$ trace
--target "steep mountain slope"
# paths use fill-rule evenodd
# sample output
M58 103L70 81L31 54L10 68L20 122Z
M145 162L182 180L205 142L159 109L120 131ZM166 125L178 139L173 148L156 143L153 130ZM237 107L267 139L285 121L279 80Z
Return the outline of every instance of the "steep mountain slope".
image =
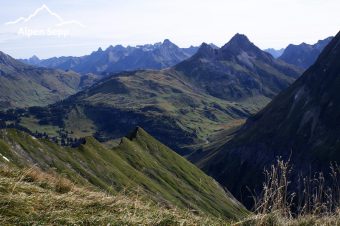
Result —
M102 74L114 73L124 71L130 71L140 69L160 69L169 67L174 65L193 55L197 50L198 48L192 46L188 48L180 48L167 39L162 43L157 43L153 45L148 44L135 47L124 47L120 45L109 47L104 51L100 48L89 55L81 57L56 57L44 60L39 60L35 57L26 60L22 60L23 62L50 68L56 68L66 70L73 70L79 73L89 73Z
M263 168L274 162L277 156L281 156L286 160L290 158L296 172L304 174L313 173L321 170L328 174L330 162L340 163L340 144L339 140L340 128L340 100L339 96L340 80L340 65L338 60L340 56L340 32L324 50L314 65L309 68L294 84L275 98L269 105L256 115L248 120L241 130L237 132L233 139L214 151L214 155L203 164L203 169L215 178L229 189L239 198L244 197L247 191L260 188L263 180Z
M266 49L263 51L270 53L273 57L277 59L278 58L282 55L285 50L284 48L279 49L269 48L267 49Z
M195 166L153 138L140 128L136 128L129 136L123 138L118 146L111 149L107 148L93 138L89 137L85 139L84 143L77 148L63 148L46 140L39 140L25 133L14 130L1 130L0 135L0 161L7 162L21 167L35 165L46 171L52 168L79 184L88 185L89 184L113 194L123 191L127 193L138 193L148 198L161 203L179 207L192 209L202 213L229 218L240 218L248 212L230 195L225 192L213 179L207 176Z
M329 37L323 40L320 40L315 44L312 45L304 43L297 45L290 44L279 58L280 59L290 64L292 64L304 69L306 69L311 66L315 62L319 55L325 47L332 39L334 37Z
M63 99L72 94L76 93L79 88L81 81L80 75L73 72L64 72L59 70L47 69L26 65L1 52L0 53L0 109L12 108L16 107L41 106L53 103L59 100Z
M187 154L191 149L190 145L200 143L207 143L211 142L210 136L219 131L239 124L250 115L255 113L269 102L272 97L285 88L299 76L299 71L295 67L274 59L273 57L257 48L244 35L236 35L230 42L220 49L215 49L204 43L196 55L174 67L158 71L150 70L120 73L112 75L93 86L73 96L62 102L52 105L45 109L33 108L20 116L20 125L28 128L32 131L45 132L52 136L57 136L50 131L57 131L61 128L67 130L72 137L79 137L93 135L100 140L104 140L121 137L129 130L138 125L146 129L154 136L170 147L182 154Z
M174 206L167 206L154 202L139 195L134 195L126 193L116 194L112 195L89 186L82 186L73 183L62 175L50 171L44 172L36 167L20 169L10 164L4 163L0 163L0 210L1 214L0 225L30 225L34 224L43 225L85 225L89 226L106 225L138 225L142 226L155 225L201 225L218 226L232 224L231 220L216 218L204 213L197 214L190 211L181 209Z
M260 97L272 98L283 89L287 87L302 73L295 67L274 59L271 55L261 50L252 43L243 35L237 34L225 45L219 49L214 49L210 46L206 44L202 45L197 54L175 66L176 70L182 72L189 81L206 92L215 97L227 100L238 101L253 97L262 96Z

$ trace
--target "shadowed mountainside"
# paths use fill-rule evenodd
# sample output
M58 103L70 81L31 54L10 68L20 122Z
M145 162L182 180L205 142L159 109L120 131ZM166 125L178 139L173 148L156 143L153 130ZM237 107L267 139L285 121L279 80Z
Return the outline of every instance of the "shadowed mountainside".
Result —
M274 100L255 116L248 119L246 123L239 131L235 133L234 138L214 150L214 155L209 160L204 162L202 166L207 173L215 178L229 189L240 199L247 197L248 192L261 189L262 181L264 180L262 172L264 167L269 165L276 161L277 156L282 156L285 160L290 158L295 170L311 175L315 172L322 171L327 174L331 162L340 162L339 152L340 148L339 138L340 128L340 101L338 93L340 86L340 65L338 61L340 54L340 32L322 52L315 64L308 69L294 84L277 96Z

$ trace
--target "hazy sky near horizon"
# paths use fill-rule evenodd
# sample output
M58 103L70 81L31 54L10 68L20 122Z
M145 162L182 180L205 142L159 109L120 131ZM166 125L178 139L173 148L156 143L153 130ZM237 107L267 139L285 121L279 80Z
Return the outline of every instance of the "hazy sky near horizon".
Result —
M88 54L100 47L105 48L110 45L122 44L126 46L158 42L168 38L173 42L182 47L193 45L199 45L203 42L212 43L222 47L235 33L243 33L255 44L261 48L282 48L291 43L298 44L302 42L313 43L320 39L335 35L340 29L340 0L193 0L99 0L95 1L87 0L30 0L24 1L14 0L8 1L0 0L1 9L0 26L0 50L17 58L25 58L35 55L41 58L66 55L78 56Z

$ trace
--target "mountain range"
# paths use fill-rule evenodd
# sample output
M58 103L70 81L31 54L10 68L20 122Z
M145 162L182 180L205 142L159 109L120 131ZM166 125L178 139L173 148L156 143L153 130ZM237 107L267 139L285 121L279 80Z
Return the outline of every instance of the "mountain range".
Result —
M171 213L169 218L156 223L150 221L145 225L185 225L187 221L173 222L185 213L195 222L204 217L202 224L219 225L237 221L237 225L253 225L269 212L269 225L286 224L282 219L290 220L294 214L302 214L294 201L300 202L298 181L305 175L313 183L314 174L323 184L319 189L327 189L329 174L340 171L338 164L340 160L340 98L338 92L340 85L340 32L333 38L328 38L313 45L290 45L284 50L277 51L272 49L262 51L243 34L237 34L220 48L212 44L201 43L200 47L180 48L168 40L161 43L133 47L111 46L105 50L100 49L84 57L63 57L41 60L35 56L27 60L18 61L0 51L0 196L0 211L4 217L0 223L25 224L35 222L32 216L40 216L42 224L69 223L70 219L74 220L72 224L108 224L113 209L118 226L124 224L116 218L127 214L131 225L141 224L136 212L140 203L154 216ZM263 172L277 162L277 158L288 162L294 167L288 170L293 177L289 180L283 172L278 172L277 178L283 175L286 184L278 190L285 192L284 214L280 206L277 214L283 218L277 222L275 208L271 204L255 218L246 210L254 207L254 200L266 192L270 195L276 194L265 184L268 179ZM322 192L320 198L331 202L327 215L340 204L333 202L339 194L339 185L330 184L336 189L334 197ZM68 211L78 204L85 212ZM100 218L84 219L94 213ZM291 202L287 204L289 193L294 194ZM122 207L121 195L127 200ZM312 190L309 198L316 199ZM69 217L66 211L78 216ZM46 209L46 217L40 214ZM282 182L271 180L272 184Z
M64 70L72 70L82 74L93 73L99 75L108 75L111 73L144 69L162 69L173 66L189 58L196 53L199 48L193 46L186 48L180 48L169 40L165 39L162 43L149 44L141 45L134 47L129 46L125 47L121 45L111 46L104 50L100 48L89 55L78 57L67 56L59 57L55 57L42 60L35 55L28 59L20 59L21 62L31 65ZM313 64L323 49L330 41L332 37L331 36L314 44L310 44L302 43L298 45L291 44L284 48L278 49L270 48L263 50L269 53L275 58L277 58L285 62L299 67L305 70ZM219 48L213 44L208 45L215 49Z
M198 52L192 57L182 62L175 66L176 70L182 72L188 80L196 86L213 96L222 99L233 101L241 101L251 97L261 97L272 98L282 90L287 87L300 75L301 71L295 67L274 59L271 55L261 50L252 43L249 40L245 35L240 34L236 34L229 42L219 49L215 49L206 44L202 44Z
M279 58L287 63L295 65L301 68L305 69L309 68L312 64L314 64L316 60L320 54L327 44L331 41L333 37L329 37L323 40L319 40L317 43L311 45L311 44L302 43L298 45L295 45L291 44L286 47L284 51Z
M286 160L290 160L293 165L296 178L298 174L309 175L322 171L326 176L330 171L330 163L338 163L340 159L339 151L340 145L339 139L340 129L340 101L339 97L340 79L340 65L338 60L340 56L340 32L334 39L326 46L314 64L294 83L287 89L282 92L269 104L262 110L254 116L249 118L243 127L236 132L234 131L233 137L217 147L212 148L205 155L205 161L199 160L202 168L230 190L240 200L248 199L249 191L260 191L264 180L263 169L273 164L279 155Z
M161 69L170 67L190 57L197 51L198 47L180 48L169 40L165 39L162 43L140 45L132 48L131 46L125 47L121 45L111 46L104 50L100 48L89 55L78 57L55 57L43 60L40 60L38 57L34 56L28 59L21 59L22 62L37 66L67 70L71 70L83 74L91 73L98 74L106 74L143 69Z
M278 93L289 86L303 72L294 66L275 59L269 54L259 49L243 35L237 34L226 45L219 49L203 43L195 55L171 68L160 70L144 70L114 74L98 82L94 85L62 101L45 108L29 108L27 112L16 115L18 123L32 131L45 132L54 137L60 129L64 129L72 136L77 138L89 135L93 135L102 141L121 137L137 125L141 126L162 142L182 154L187 154L193 144L209 142L211 134L242 123L244 119L255 113L267 104Z

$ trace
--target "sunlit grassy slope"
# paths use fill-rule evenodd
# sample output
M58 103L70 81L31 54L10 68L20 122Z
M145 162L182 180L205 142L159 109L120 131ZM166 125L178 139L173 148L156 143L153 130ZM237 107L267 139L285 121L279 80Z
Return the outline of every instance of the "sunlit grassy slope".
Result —
M24 167L35 165L44 170L49 170L53 169L81 186L90 186L112 194L116 194L125 191L142 194L152 200L167 206L175 206L182 209L189 209L195 212L230 219L242 218L248 212L232 196L227 193L211 178L206 175L192 164L150 136L142 128L138 128L130 135L123 138L118 146L112 149L107 148L93 138L86 138L85 143L76 148L63 148L46 140L39 140L25 133L14 130L1 130L0 141L0 161L8 163L15 166Z
M177 208L173 206L165 206L157 203L140 194L135 194L124 192L112 195L96 190L90 187L77 185L57 174L51 171L47 173L35 167L31 168L19 169L16 166L0 163L0 225L118 225L208 225L227 225L228 221L203 214L198 215L190 211Z

